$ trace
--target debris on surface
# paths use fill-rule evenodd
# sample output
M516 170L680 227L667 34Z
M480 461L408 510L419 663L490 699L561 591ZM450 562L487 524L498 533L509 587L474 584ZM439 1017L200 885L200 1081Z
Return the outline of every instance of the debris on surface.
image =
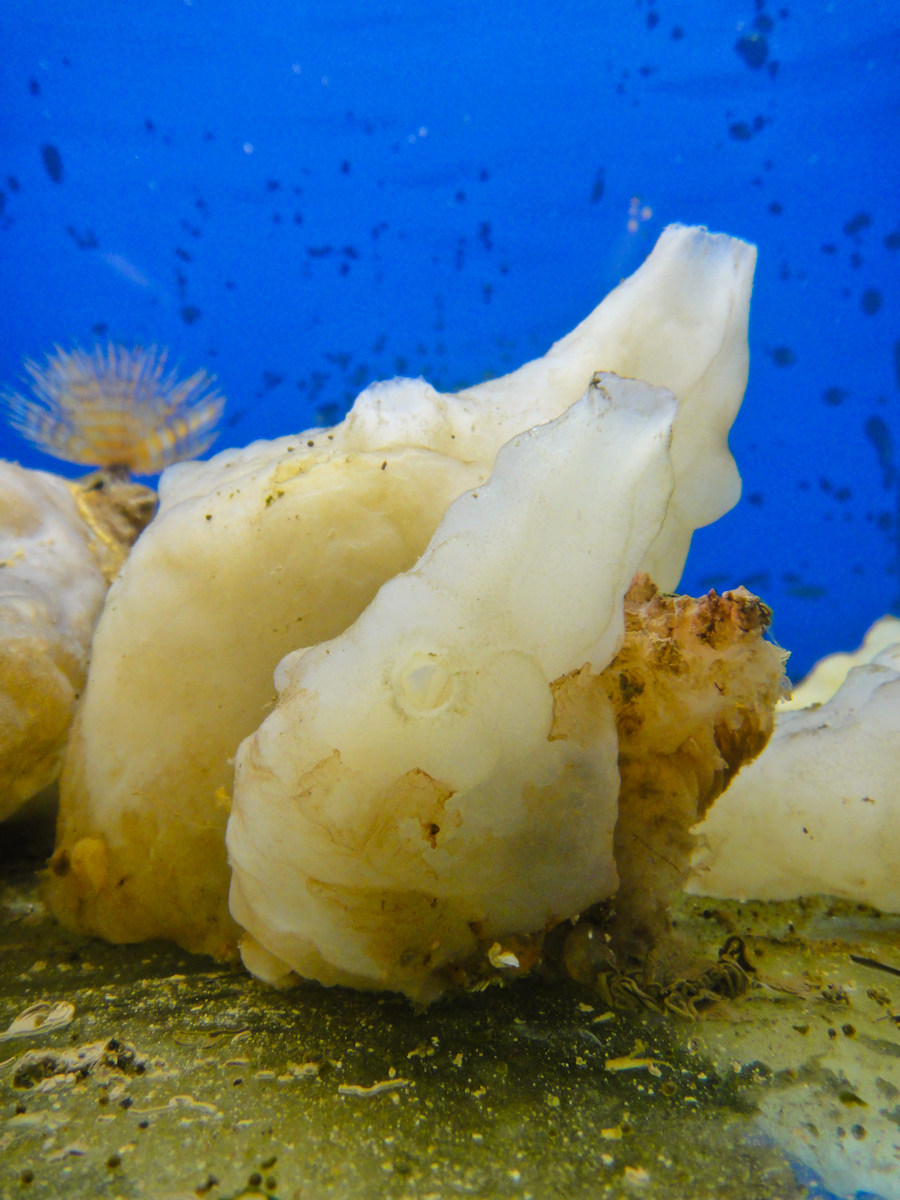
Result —
M648 1069L652 1073L659 1074L659 1067L670 1065L660 1060L649 1057L638 1057L646 1047L644 1043L638 1041L629 1055L613 1058L608 1058L605 1063L605 1070L613 1072Z
M411 1081L400 1077L378 1082L368 1087L350 1084L340 1085L337 1090L340 1095L365 1096L373 1096L397 1088L403 1088L411 1085Z
M15 1018L6 1031L0 1033L0 1043L5 1041L62 1028L70 1024L74 1018L75 1009L71 1003L65 1002L56 1003L41 1001L30 1006Z
M13 1086L17 1088L31 1088L51 1078L72 1076L83 1079L101 1066L118 1070L128 1074L143 1074L148 1060L131 1045L113 1038L68 1049L29 1050L16 1061L13 1068Z
M495 942L488 951L488 958L490 965L496 969L509 968L518 969L520 965L518 957L510 950L505 950L499 942Z

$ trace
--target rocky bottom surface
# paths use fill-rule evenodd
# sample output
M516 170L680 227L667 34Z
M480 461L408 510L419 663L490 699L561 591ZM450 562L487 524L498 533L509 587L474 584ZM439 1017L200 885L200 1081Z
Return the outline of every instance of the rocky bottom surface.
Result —
M46 914L38 897L36 861L24 851L0 870L0 1198L243 1198L439 1200L457 1195L486 1198L642 1197L664 1200L778 1200L865 1192L893 1200L900 1191L900 921L822 897L799 905L743 905L684 898L676 909L676 935L699 946L712 964L726 939L739 936L754 970L745 996L722 1000L693 1020L642 1008L610 1008L601 992L575 983L525 979L445 1000L422 1012L401 997L305 986L280 994L245 974L160 942L118 948L63 932Z

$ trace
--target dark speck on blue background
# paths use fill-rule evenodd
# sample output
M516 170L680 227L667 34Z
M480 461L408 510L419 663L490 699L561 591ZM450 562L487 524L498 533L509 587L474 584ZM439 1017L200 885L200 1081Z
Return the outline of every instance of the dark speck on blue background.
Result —
M844 402L848 395L847 390L839 387L829 387L823 394L823 400L828 406L836 407Z
M50 179L55 183L62 184L64 176L62 159L59 150L53 145L48 143L41 147L41 155L45 170Z
M843 228L843 232L848 236L854 237L870 227L872 223L871 218L868 213L860 212L844 224Z
M696 535L681 587L692 593L744 583L762 594L775 613L774 632L798 677L826 651L851 648L900 595L900 498L895 447L900 446L900 36L896 4L883 0L807 0L785 7L762 0L559 1L551 5L473 0L332 0L328 5L224 0L30 0L0 7L4 64L0 150L0 387L19 384L23 361L63 345L116 341L169 346L172 365L213 370L229 402L216 450L339 420L368 382L402 371L450 391L515 369L573 328L617 282L637 268L669 221L697 223L756 242L759 256L752 311L750 381L730 442L744 480L744 498L728 516ZM63 471L4 427L2 453L32 466Z
M735 48L739 56L752 71L760 70L764 65L768 57L768 42L763 33L757 31L743 36L738 39Z

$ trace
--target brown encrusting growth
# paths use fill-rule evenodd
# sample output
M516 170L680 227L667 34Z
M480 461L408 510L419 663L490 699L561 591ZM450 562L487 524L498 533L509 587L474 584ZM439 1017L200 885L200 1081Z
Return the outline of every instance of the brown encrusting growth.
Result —
M773 730L773 708L788 686L784 672L786 653L763 639L772 617L768 607L742 587L720 596L713 591L700 599L660 594L647 575L636 576L625 599L625 641L618 655L599 677L591 675L587 666L554 682L554 737L576 737L590 725L591 708L608 701L614 708L619 739L620 794L614 848L620 882L611 929L613 947L620 970L643 964L645 977L654 977L654 954L669 926L668 910L674 894L684 885L694 838L690 832L742 766L762 752Z
M80 516L95 537L92 544L98 556L100 569L104 577L111 582L125 561L137 538L156 513L158 502L157 494L151 487L131 482L125 475L106 469L100 469L80 479L68 482Z

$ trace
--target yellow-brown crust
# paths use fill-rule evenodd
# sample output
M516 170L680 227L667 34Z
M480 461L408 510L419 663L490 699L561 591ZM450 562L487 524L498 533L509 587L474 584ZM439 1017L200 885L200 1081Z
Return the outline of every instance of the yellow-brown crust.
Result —
M771 620L771 610L743 587L719 596L713 591L699 599L661 594L646 575L637 575L625 599L625 639L619 654L599 676L591 675L588 665L554 682L554 722L551 737L586 738L592 711L601 696L613 705L619 738L620 796L614 847L620 885L616 900L614 946L623 964L643 962L668 926L668 905L686 877L693 840L691 831L742 766L760 754L772 732L774 705L785 690L784 652L763 639Z
M202 829L192 822L179 829L169 827L166 839L158 837L154 812L132 810L122 814L117 836L91 818L84 775L84 759L79 710L73 724L61 786L62 798L55 850L44 876L44 895L53 914L65 927L118 944L168 937L192 952L209 954L220 960L236 959L239 930L228 911L228 872L224 837L227 813L214 804Z
M83 478L68 482L80 516L93 535L91 543L97 555L102 575L110 583L125 561L133 544L155 514L158 502L156 493L151 488L122 479L105 470L98 470Z

